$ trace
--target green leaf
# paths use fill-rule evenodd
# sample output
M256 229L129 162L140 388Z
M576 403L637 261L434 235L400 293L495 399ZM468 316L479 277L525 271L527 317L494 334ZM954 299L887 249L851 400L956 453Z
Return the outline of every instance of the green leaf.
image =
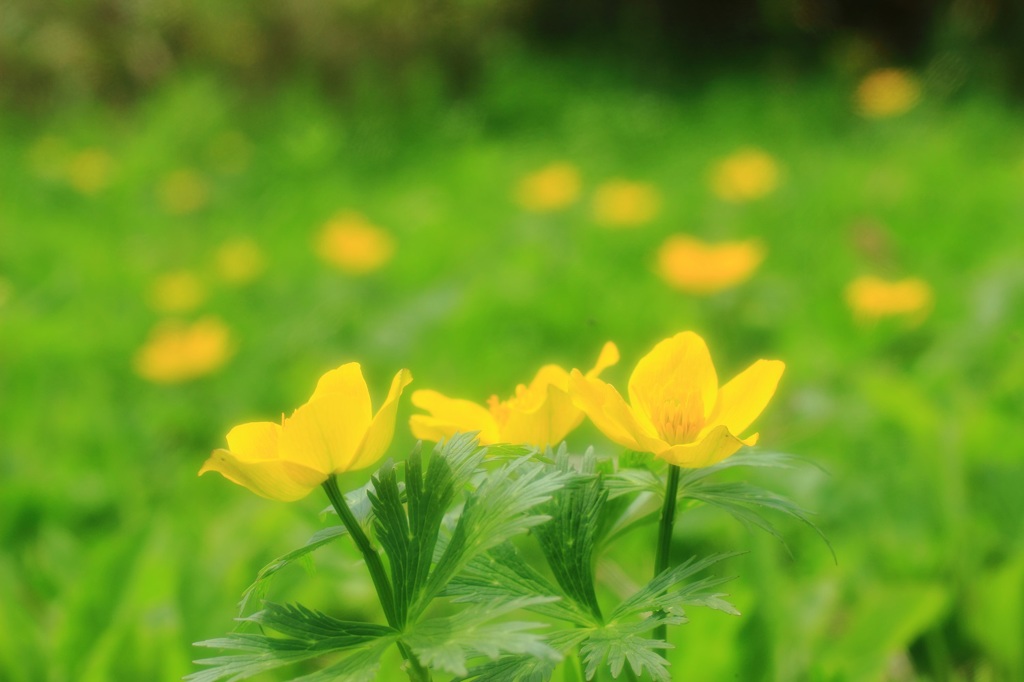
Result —
M542 623L519 621L499 620L510 612L531 606L538 599L521 599L473 606L453 615L429 619L414 625L402 638L422 663L429 668L460 676L468 675L468 662L471 658L483 656L495 660L506 654L518 654L555 661L560 659L559 653L547 645L541 635L530 631L546 625Z
M476 490L468 495L452 534L431 574L414 612L419 613L431 599L442 591L452 578L463 570L472 559L515 536L548 520L547 516L530 512L551 498L552 494L569 480L570 476L562 472L550 470L530 457L521 457L507 462L487 475Z
M594 626L598 624L587 610L579 607L557 587L550 584L547 579L524 561L511 543L505 543L474 559L446 587L444 594L453 597L456 603L494 602L504 600L539 598L544 599L525 607L531 611L582 626Z
M585 665L585 673L587 680L593 679L599 667L606 664L613 678L618 678L627 661L634 675L641 676L646 669L651 678L657 682L671 682L672 677L667 668L668 662L658 651L673 647L666 642L642 637L632 627L610 626L595 631L580 645L580 655Z
M685 487L681 486L680 497L694 499L721 508L745 524L755 526L767 532L778 539L789 552L788 546L782 536L771 522L761 513L759 509L769 509L797 519L815 531L836 559L835 551L826 536L809 518L810 513L784 497L745 482L702 483Z
M239 611L244 612L249 602L254 598L260 599L264 596L269 588L269 580L278 572L295 561L303 558L325 545L346 534L347 530L341 525L320 529L301 547L278 557L262 568L258 573L255 580L245 591L239 605Z
M233 633L225 637L199 642L196 646L245 652L245 653L196 660L197 664L211 666L206 670L197 672L185 678L191 682L215 682L219 680L242 680L264 672L335 652L349 652L362 647L385 648L393 643L397 633L387 626L340 620L300 605L267 604L266 608L241 621L251 622L284 635L280 637L263 634Z
M569 597L591 614L598 623L603 621L594 586L594 554L602 523L602 511L608 496L600 477L587 476L586 480L558 490L541 510L551 517L550 521L537 527L534 532L557 582ZM567 475L576 474L569 466L568 457L562 449L556 459L555 469ZM596 463L592 455L583 459L581 474L591 474Z
M217 682L221 680L232 682L246 679L265 672L320 656L322 651L263 651L246 654L223 656L196 660L194 663L211 667L191 674L184 678L188 682ZM215 648L238 648L224 646L222 640L209 640L209 642L221 642ZM208 642L199 642L196 646L206 646Z
M463 680L474 680L478 682L545 682L550 679L554 672L557 662L548 658L540 658L528 655L510 655L472 668L466 676L458 679Z
M344 621L298 604L281 605L268 602L263 610L252 615L246 621L257 623L296 640L302 641L310 648L333 650L346 648L396 633L393 629L387 626L357 621Z
M354 652L337 662L313 673L297 678L292 682L373 682L377 680L380 666L380 660L387 648L394 643L390 640L383 640L372 644Z
M737 556L742 553L727 553L714 555L698 560L693 556L681 565L668 568L631 596L617 606L611 617L612 620L622 620L632 616L654 611L666 610L688 604L697 604L719 609L735 615L739 615L735 608L718 598L720 594L710 594L705 591L733 578L711 578L702 580L671 592L672 587L678 585L692 576L724 560Z
M374 529L388 559L395 596L398 622L404 625L428 580L442 524L459 491L468 484L482 462L486 449L479 447L470 435L457 435L451 439L436 446L424 473L419 444L405 462L405 505L403 501L395 467L389 461L380 468L371 481L373 489L368 495L375 516Z

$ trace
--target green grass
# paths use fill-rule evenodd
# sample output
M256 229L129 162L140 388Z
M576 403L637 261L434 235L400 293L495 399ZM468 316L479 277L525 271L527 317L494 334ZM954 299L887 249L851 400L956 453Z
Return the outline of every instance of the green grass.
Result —
M751 549L729 567L740 576L729 586L744 617L694 612L692 623L673 632L673 665L694 680L1009 680L1024 677L1024 497L1024 352L1024 125L1012 107L979 91L943 103L929 99L901 118L867 122L849 111L849 84L734 75L703 85L646 86L627 74L569 63L514 60L491 67L479 94L449 103L426 84L402 101L334 105L299 85L254 102L199 76L183 80L126 111L83 106L35 119L9 112L0 117L0 273L11 292L0 308L0 669L11 682L180 678L199 654L189 643L229 630L237 599L262 564L304 541L319 525L320 495L289 505L264 501L216 476L194 477L201 463L234 423L273 417L304 402L322 371L354 358L363 363L378 401L395 369L411 367L417 387L475 399L509 393L546 361L589 367L604 340L618 342L624 361L604 375L619 384L650 345L679 330L695 329L706 337L723 377L761 356L785 359L788 368L777 398L759 423L763 447L801 454L826 469L755 476L813 511L838 554L838 565L810 530L780 521L794 556L772 540L704 508L686 513L678 524L683 553ZM198 312L222 316L234 333L238 350L219 373L177 387L149 384L132 373L131 357L160 317L146 303L155 274L186 267L208 277L217 245L240 234L253 237L268 255L267 273L246 288L229 288L210 278L210 296ZM769 255L754 279L731 292L700 299L668 289L651 268L657 245L675 231L716 239L758 237ZM856 324L843 302L843 288L855 275L880 269L890 274L922 276L935 288L935 310L920 327ZM352 617L378 618L366 572L339 545L319 554L314 577L288 570L271 594ZM399 249L387 268L359 279L344 275L317 260L311 245L323 222L342 209L358 210L393 233ZM708 191L707 174L716 160L749 144L766 149L782 166L784 180L776 193L747 205L724 204ZM102 147L115 160L109 187L90 197L32 171L28 153L47 134L75 149ZM643 229L610 231L593 224L588 201L597 183L616 176L648 181L664 194L661 215ZM581 202L558 214L538 216L517 209L511 193L521 175L560 158L578 164L585 184ZM208 206L188 216L169 215L157 201L157 184L168 171L196 169L211 185ZM251 161L242 173L228 173L211 159L210 146L222 133L238 131L251 142ZM866 220L885 226L892 257L882 265L856 249L854 234ZM609 559L635 577L651 571L629 558L654 555L653 527ZM589 425L571 435L570 445L614 449ZM406 401L393 451L411 448Z

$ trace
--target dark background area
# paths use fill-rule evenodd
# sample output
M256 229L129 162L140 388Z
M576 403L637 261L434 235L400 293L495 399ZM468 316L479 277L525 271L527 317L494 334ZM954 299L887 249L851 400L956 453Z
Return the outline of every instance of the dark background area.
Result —
M643 71L709 77L720 67L767 63L787 73L822 69L844 75L880 65L911 66L939 84L938 90L954 91L967 79L1020 95L1024 86L1024 5L1012 0L728 0L717 2L675 2L671 0L535 0L528 2L460 0L361 2L350 0L263 2L248 4L243 14L234 2L91 0L72 3L49 0L8 0L0 10L0 91L9 104L33 107L55 105L77 97L98 96L117 102L130 100L182 70L214 71L237 85L259 91L306 73L334 95L353 97L370 81L399 93L430 71L452 95L472 90L482 63L492 54L517 47L608 56L633 63Z

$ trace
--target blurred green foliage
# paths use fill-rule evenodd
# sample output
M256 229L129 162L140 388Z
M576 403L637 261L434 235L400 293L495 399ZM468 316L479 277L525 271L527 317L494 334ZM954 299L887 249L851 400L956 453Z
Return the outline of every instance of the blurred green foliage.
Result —
M1024 439L1024 238L1024 127L1013 108L975 89L952 102L929 97L904 117L866 121L850 111L852 84L834 79L781 80L753 71L701 85L655 84L623 65L509 55L486 66L476 95L452 102L424 80L401 111L370 93L340 110L300 79L262 100L209 76L174 77L130 110L83 102L35 119L6 110L0 118L0 361L0 671L12 682L178 678L193 670L191 642L223 633L240 595L262 565L313 535L322 498L289 505L267 502L214 476L195 479L197 468L233 424L270 418L303 402L321 372L351 359L362 361L376 397L399 366L412 368L414 385L481 401L492 393L507 395L546 361L586 367L606 339L618 342L624 361L605 376L622 385L632 365L654 342L683 328L706 336L723 377L762 357L782 358L789 365L777 398L759 422L762 447L801 454L828 470L757 474L758 482L820 512L816 520L836 547L838 565L811 531L779 519L793 553L706 507L687 511L678 527L682 556L752 548L729 565L740 577L728 585L742 618L702 612L673 633L672 668L699 680L1009 680L1023 677L1024 469L1019 443ZM185 319L215 313L231 329L236 351L219 373L180 385L149 384L133 372L133 357L162 315L151 308L156 275L184 269L197 274L208 295ZM657 246L678 231L712 240L757 237L768 257L752 280L732 291L701 299L668 288L653 271ZM293 567L281 572L270 598L307 601L341 617L375 619L374 595L363 570L339 544L319 553L313 579ZM921 325L858 323L843 303L844 286L862 272L921 276L934 287L935 308ZM323 223L343 210L357 210L395 236L395 258L381 270L357 278L317 260L313 244ZM709 171L720 158L751 144L767 150L782 168L779 190L750 204L725 203L708 190ZM661 191L662 208L650 225L611 231L594 224L589 203L599 182L619 177L646 181ZM522 176L560 159L579 166L583 188L580 201L555 214L527 214L513 200ZM266 272L246 286L228 286L215 276L217 247L242 235L266 254ZM655 542L653 529L633 535L638 550L600 559L602 599L629 590L623 578ZM203 200L176 204L166 178L185 169L203 188ZM570 437L570 445L613 451L594 429L585 426ZM400 425L394 452L408 452L413 439ZM356 472L342 486L365 483Z
M509 44L525 44L556 52L570 46L643 61L650 68L706 74L728 64L772 63L785 69L829 69L842 74L890 64L915 66L939 89L954 93L969 79L1024 92L1024 7L1014 0L920 0L912 3L883 0L725 0L713 3L681 3L670 0L532 0L523 3L506 0L386 0L293 0L250 3L192 0L8 0L0 6L0 95L8 106L58 106L70 100L95 97L123 103L183 72L212 71L240 86L264 92L302 73L312 76L332 95L350 99L374 92L406 93L428 77L457 95L473 88L479 80L481 58L503 50Z

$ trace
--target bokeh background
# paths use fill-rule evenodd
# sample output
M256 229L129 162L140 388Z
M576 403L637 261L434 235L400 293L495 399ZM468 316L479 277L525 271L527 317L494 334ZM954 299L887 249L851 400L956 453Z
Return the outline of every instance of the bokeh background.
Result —
M618 342L624 361L604 375L622 386L633 363L659 339L686 328L706 336L723 378L761 356L786 360L788 373L760 425L762 447L798 454L818 466L748 477L808 507L835 548L838 562L810 529L777 518L787 545L707 508L689 511L678 526L681 554L750 549L728 567L740 577L728 586L744 617L698 612L672 635L680 680L1024 680L1024 117L1024 8L1011 0L734 0L713 3L611 0L339 0L238 3L189 0L5 0L0 11L0 678L13 682L177 679L194 670L192 643L230 629L237 600L262 564L304 542L321 524L319 496L288 505L263 500L197 468L233 424L287 412L307 399L320 373L353 358L362 362L377 400L398 367L412 368L415 385L479 401L510 394L544 362L589 368L605 340ZM270 594L352 618L375 618L374 594L355 556L339 544L319 553L312 578L298 568L281 573ZM598 567L606 595L621 592L652 570L654 529L644 529ZM615 450L587 425L570 436L571 446ZM406 402L393 448L398 457L412 446Z

